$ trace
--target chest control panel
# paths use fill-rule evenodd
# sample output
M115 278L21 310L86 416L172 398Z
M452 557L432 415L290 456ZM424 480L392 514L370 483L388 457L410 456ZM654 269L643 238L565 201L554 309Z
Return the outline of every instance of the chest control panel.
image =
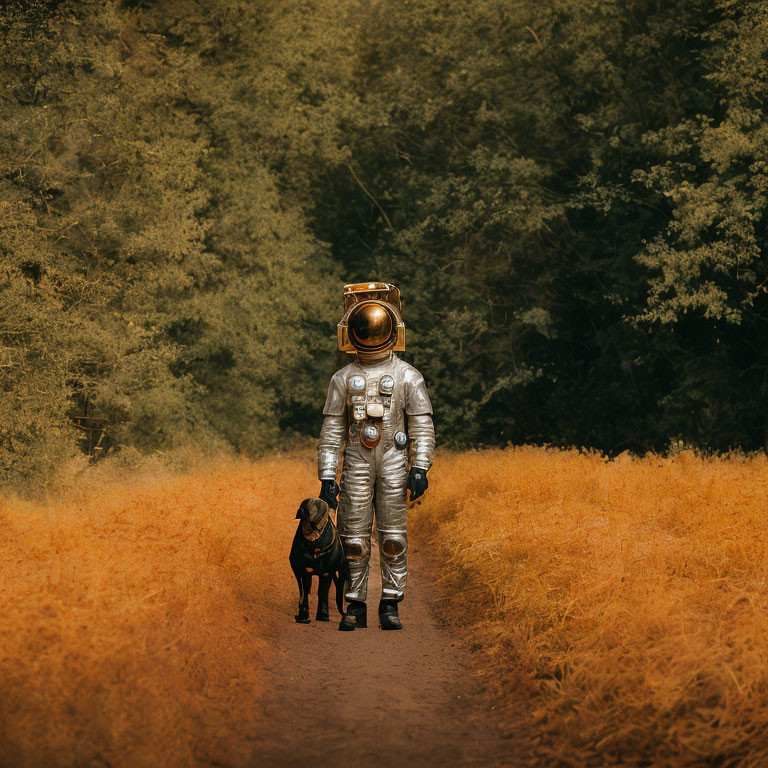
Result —
M351 374L347 379L347 399L351 420L355 426L354 435L359 433L362 444L372 449L380 442L382 435L382 421L387 412L391 408L395 385L394 377L389 374L385 374L378 378L370 378L364 374ZM351 428L350 435L354 434Z

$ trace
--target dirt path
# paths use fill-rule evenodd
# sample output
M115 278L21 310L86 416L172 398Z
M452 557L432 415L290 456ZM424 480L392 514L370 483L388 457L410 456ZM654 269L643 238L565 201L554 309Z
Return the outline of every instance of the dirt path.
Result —
M512 740L505 738L482 696L479 684L468 670L468 654L436 620L429 605L429 566L418 550L409 553L409 589L401 611L405 629L394 632L381 632L376 615L379 593L378 554L374 549L369 600L369 627L349 633L338 632L338 617L332 613L332 622L300 625L293 622L293 605L286 606L284 627L267 668L267 692L262 702L264 727L256 742L254 757L263 766L329 766L367 768L374 766L514 766ZM311 598L312 616L315 608L314 593Z

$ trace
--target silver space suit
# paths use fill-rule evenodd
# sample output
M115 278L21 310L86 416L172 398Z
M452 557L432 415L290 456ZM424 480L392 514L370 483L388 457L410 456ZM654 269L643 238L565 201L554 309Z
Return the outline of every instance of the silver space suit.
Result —
M400 628L396 604L402 600L406 583L407 521L406 488L411 489L411 499L427 490L426 474L433 462L435 440L430 399L422 376L415 368L397 357L395 351L404 349L404 333L398 288L387 283L363 283L344 287L345 311L337 330L340 350L355 354L355 361L333 374L324 409L324 419L318 447L318 475L325 491L334 485L343 458L338 524L349 569L345 595L357 618L356 626L364 626L372 526L375 515L380 552L382 595L379 613L383 628ZM354 629L355 623L349 618L341 629Z

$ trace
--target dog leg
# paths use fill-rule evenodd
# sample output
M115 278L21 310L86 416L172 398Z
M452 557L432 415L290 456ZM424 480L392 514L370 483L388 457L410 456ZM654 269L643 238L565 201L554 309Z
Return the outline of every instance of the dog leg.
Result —
M311 574L304 573L302 577L303 598L299 608L299 616L301 616L301 623L310 623L309 612L309 595L311 592L311 587L312 579Z
M330 621L329 614L328 600L330 587L332 579L331 574L324 574L319 576L317 609L316 618L317 621Z
M298 612L295 616L296 623L310 623L308 596L311 584L311 576L294 570L294 574L296 578L299 590Z
M344 567L332 573L332 578L334 583L337 608L341 616L344 616L344 592L345 588Z

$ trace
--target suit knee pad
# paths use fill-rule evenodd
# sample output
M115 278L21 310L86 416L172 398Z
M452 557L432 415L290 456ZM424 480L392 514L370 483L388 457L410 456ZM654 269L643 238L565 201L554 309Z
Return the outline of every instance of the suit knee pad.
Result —
M370 552L370 542L365 537L351 536L344 536L342 539L345 558L348 560L366 560Z
M382 556L390 559L402 556L407 552L407 538L405 534L401 533L384 532L380 534L380 547Z

